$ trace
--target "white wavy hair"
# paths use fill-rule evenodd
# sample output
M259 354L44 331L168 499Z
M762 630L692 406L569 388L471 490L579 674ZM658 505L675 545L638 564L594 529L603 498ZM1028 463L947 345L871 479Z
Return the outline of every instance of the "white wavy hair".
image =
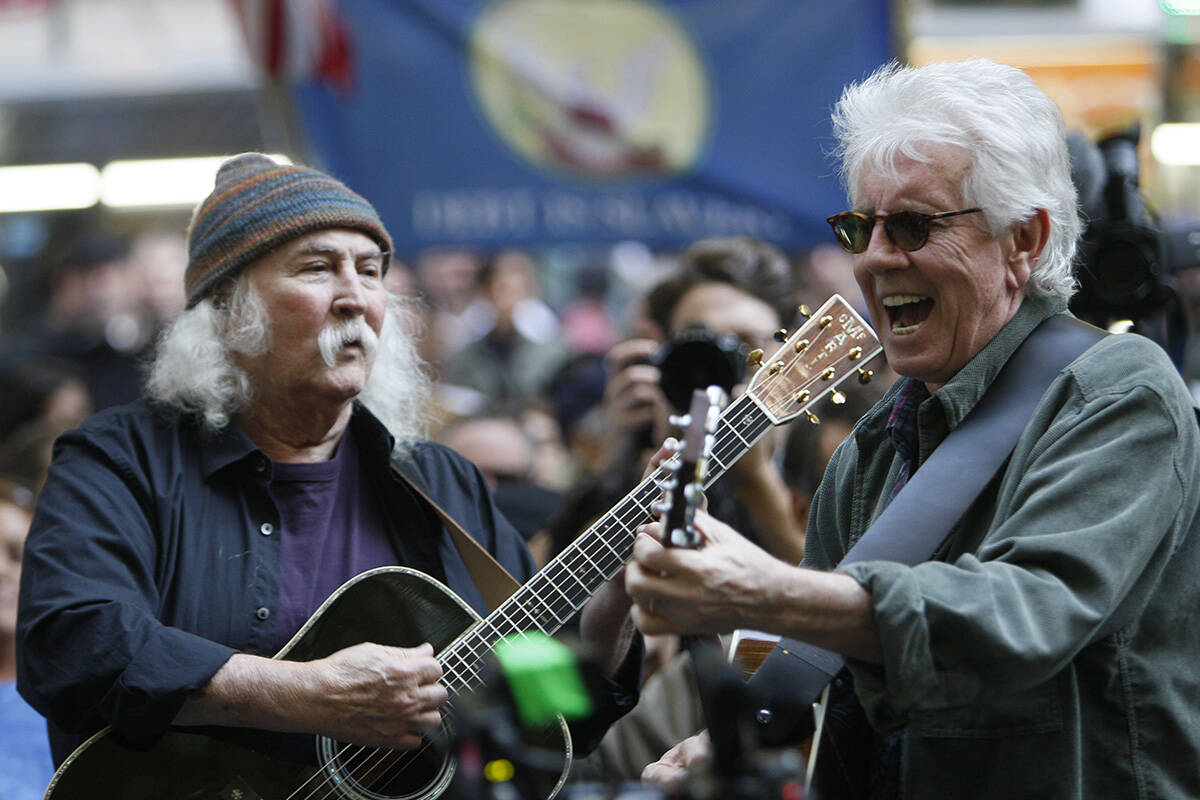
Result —
M893 176L900 157L930 163L929 147L946 145L963 150L972 161L961 191L966 207L981 207L994 236L1015 222L1030 219L1038 208L1046 209L1051 221L1049 239L1031 275L1029 293L1068 299L1078 287L1071 268L1081 225L1062 115L1055 103L1021 70L982 58L912 67L893 62L844 90L832 116L842 182L853 204L864 171Z
M234 362L231 354L262 355L270 345L270 320L254 286L244 272L236 278L227 303L219 304L211 294L183 313L161 334L147 380L147 395L185 414L195 415L211 433L225 428L239 412L249 407L255 393L248 376ZM389 293L388 305L371 374L358 399L386 425L396 439L396 450L402 451L415 441L427 433L431 382L416 349L411 331L416 329L411 301Z

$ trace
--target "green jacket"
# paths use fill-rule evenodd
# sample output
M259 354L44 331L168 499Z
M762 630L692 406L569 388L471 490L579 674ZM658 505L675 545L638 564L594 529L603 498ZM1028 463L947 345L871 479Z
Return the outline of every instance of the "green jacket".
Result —
M870 591L884 656L883 666L850 661L858 693L872 724L883 730L903 729L902 782L906 798L1200 798L1200 533L1196 533L1200 491L1200 432L1189 392L1161 347L1136 334L1109 336L1063 370L1044 395L1005 468L975 501L934 559L915 567L868 561L841 568ZM806 566L831 569L882 510L900 464L884 429L899 383L862 419L831 461L810 515ZM1018 345L1042 319L1066 309L1062 302L1030 298L994 340L918 410L921 463L973 407Z

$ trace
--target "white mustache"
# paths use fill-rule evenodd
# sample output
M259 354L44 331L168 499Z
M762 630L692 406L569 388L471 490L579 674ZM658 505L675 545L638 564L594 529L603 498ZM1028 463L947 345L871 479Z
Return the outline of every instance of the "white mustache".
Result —
M322 329L318 335L318 347L323 361L331 368L336 365L338 355L343 348L352 343L360 343L368 359L374 356L378 343L378 337L374 330L368 325L362 316L330 325Z

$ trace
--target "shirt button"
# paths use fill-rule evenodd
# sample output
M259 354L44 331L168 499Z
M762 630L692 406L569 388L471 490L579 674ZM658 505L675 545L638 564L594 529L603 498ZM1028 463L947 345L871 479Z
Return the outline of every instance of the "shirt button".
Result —
M260 458L256 460L255 465L255 470L260 473L264 472L267 467L267 463L265 459Z
M265 536L270 536L273 532L274 529L272 524L268 522L265 522L260 525L260 533Z
M265 607L261 607L256 610L255 615L259 620L264 621L269 618L271 613L269 609Z

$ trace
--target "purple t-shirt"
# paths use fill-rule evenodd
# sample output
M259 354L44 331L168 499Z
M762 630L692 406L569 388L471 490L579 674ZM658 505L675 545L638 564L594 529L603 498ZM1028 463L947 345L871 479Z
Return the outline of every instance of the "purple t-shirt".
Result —
M328 596L351 577L373 567L397 564L397 555L381 519L376 499L362 476L358 449L353 436L343 437L333 458L328 461L312 463L274 463L269 491L280 516L280 597L276 615L275 650L282 648Z

